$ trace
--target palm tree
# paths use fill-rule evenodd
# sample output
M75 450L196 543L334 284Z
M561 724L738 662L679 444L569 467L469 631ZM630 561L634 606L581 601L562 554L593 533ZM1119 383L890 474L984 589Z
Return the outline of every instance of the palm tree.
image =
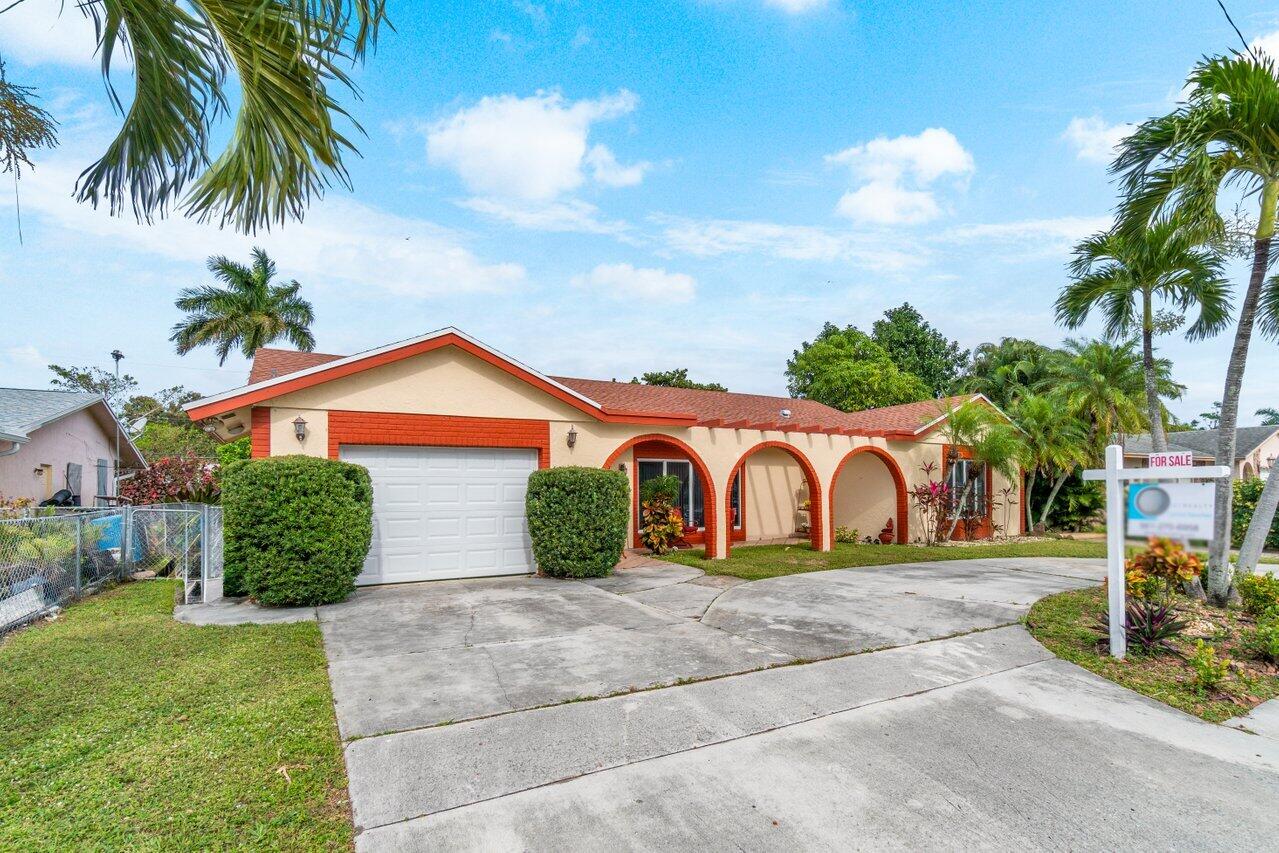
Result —
M173 327L171 337L179 354L184 354L201 345L215 344L220 364L224 364L232 349L237 348L248 358L258 349L283 337L303 352L313 350L315 341L309 327L315 321L311 303L297 296L302 285L295 280L282 284L271 284L276 271L275 264L261 248L254 248L251 268L219 255L208 259L208 270L226 286L206 286L184 289L174 304L189 317Z
M1279 410L1272 407L1265 407L1254 412L1256 416L1262 418L1262 425L1279 425Z
M971 453L971 459L979 464L972 467L962 490L953 505L954 513L943 541L950 541L961 519L961 509L969 498L981 473L981 466L987 466L1011 481L1016 477L1018 464L1026 457L1026 447L1021 433L983 403L964 403L959 406L942 409L945 419L941 430L951 448L965 448ZM950 475L947 470L943 475L944 480Z
M1165 452L1168 446L1163 422L1164 409L1159 397L1153 342L1161 318L1156 313L1156 299L1170 305L1179 313L1198 307L1198 317L1185 334L1193 341L1219 333L1228 324L1230 303L1227 285L1221 274L1221 257L1197 244L1189 230L1173 220L1161 220L1145 230L1113 230L1094 235L1076 246L1070 270L1074 280L1064 288L1056 304L1057 319L1069 328L1079 328L1095 308L1104 315L1106 335L1114 341L1138 332L1141 340L1146 404L1154 451Z
M1031 505L1034 488L1041 472L1053 482L1049 495L1041 511L1038 526L1046 525L1049 514L1058 493L1075 468L1088 460L1086 431L1080 421L1068 415L1061 401L1054 396L1030 394L1022 397L1012 411L1012 416L1024 435L1025 448L1023 461L1027 470L1024 496L1026 527L1028 531L1036 527Z
M1259 206L1250 279L1239 306L1238 325L1226 373L1216 463L1229 466L1234 461L1239 396L1255 321L1271 254L1279 195L1279 67L1267 55L1255 50L1247 54L1207 59L1196 66L1188 79L1188 98L1169 114L1146 121L1124 140L1112 169L1123 176L1122 228L1137 231L1172 213L1214 235L1225 231L1216 205L1223 190L1239 191L1256 198ZM1215 604L1222 605L1229 599L1231 576L1229 560L1232 490L1229 479L1216 480L1216 511L1209 565L1209 593Z
M996 343L980 344L974 351L972 364L958 385L962 390L971 393L981 393L1002 409L1012 409L1020 396L1040 390L1048 374L1047 366L1051 359L1051 350L1040 343L1030 340L1006 337Z
M1066 411L1088 425L1086 444L1091 461L1097 462L1104 457L1103 447L1115 434L1145 431L1148 425L1145 401L1145 371L1134 340L1119 342L1067 340L1053 367L1053 386ZM1171 381L1171 363L1165 359L1154 359L1155 389L1160 397L1180 397L1185 387Z
M355 90L344 66L361 60L386 22L385 0L192 0L186 3L97 0L75 5L95 22L96 52L113 107L124 114L120 130L101 157L81 174L75 191L80 202L107 203L114 214L129 205L138 219L148 221L173 207L247 231L302 214L308 202L334 180L350 185L341 157L354 146L334 123L349 117L328 90L330 85ZM111 83L112 63L123 53L132 61L131 102L126 110ZM24 86L0 92L0 116L23 100ZM48 116L37 133L20 140L31 147L53 137L54 123ZM234 110L234 123L219 154L215 146L217 124ZM13 154L25 161L25 150Z

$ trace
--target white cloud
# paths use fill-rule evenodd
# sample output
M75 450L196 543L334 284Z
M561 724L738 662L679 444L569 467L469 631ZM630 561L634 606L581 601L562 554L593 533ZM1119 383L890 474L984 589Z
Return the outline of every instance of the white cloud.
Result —
M915 136L881 137L827 156L827 164L847 166L859 186L845 194L837 205L837 212L861 223L889 225L922 223L937 217L942 211L931 187L941 178L950 174L962 182L975 168L973 158L952 133L942 128L929 128Z
M1251 49L1264 53L1279 63L1279 31L1269 33L1264 34L1253 40L1249 45Z
M807 261L851 261L864 268L884 272L896 271L920 266L924 263L923 252L917 247L893 246L888 238L881 235L873 237L813 226L737 220L698 220L679 217L657 216L652 219L665 227L662 237L666 245L673 251L700 257L755 253L783 259Z
M476 256L455 232L425 220L398 216L346 199L330 199L314 204L305 221L253 236L241 235L177 216L148 226L75 202L70 194L78 171L71 163L44 161L22 179L23 218L37 218L43 224L75 233L65 241L72 246L86 237L101 238L117 246L176 260L201 262L212 253L244 258L253 246L262 245L289 275L340 282L364 289L412 297L434 296L470 292L499 292L511 290L525 280L525 268L515 263L487 263ZM0 209L12 204L11 196L0 195Z
M596 182L607 187L622 187L638 185L642 181L646 171L651 167L650 163L642 161L625 167L617 161L612 151L602 144L597 144L590 149L586 156L586 162L591 168L593 177Z
M627 222L603 220L597 207L581 200L571 199L543 204L531 204L484 198L472 198L457 202L461 206L492 218L530 230L604 234L619 236L632 230Z
M91 20L80 11L77 4L64 4L44 2L22 2L0 15L0 54L26 65L54 64L90 68L98 67L99 59L95 55L97 43L94 26ZM113 59L113 65L125 59L124 51L117 46Z
M572 280L573 286L600 291L614 299L651 299L667 304L688 302L694 298L697 281L690 275L679 273L668 273L664 268L637 268L625 263L597 265L590 273L575 276Z
M1131 125L1122 123L1109 125L1098 116L1086 117L1076 117L1071 120L1063 134L1063 138L1075 148L1077 159L1100 163L1108 163L1115 157L1117 145L1131 132Z
M1047 240L1052 241L1074 243L1090 235L1109 228L1113 223L1112 218L1105 216L1089 217L1070 216L1057 218L1024 220L1002 223L988 223L954 227L943 232L939 238L944 242L968 242L991 241L1036 243Z
M639 102L635 95L627 90L596 99L569 102L559 92L540 92L527 98L505 95L487 97L426 128L428 158L432 164L453 169L473 194L545 202L579 187L584 181L583 166L588 152L587 138L593 123L613 119L633 111Z
M6 348L3 352L4 361L16 368L37 369L43 369L52 361L45 356L33 345L27 345L13 346Z

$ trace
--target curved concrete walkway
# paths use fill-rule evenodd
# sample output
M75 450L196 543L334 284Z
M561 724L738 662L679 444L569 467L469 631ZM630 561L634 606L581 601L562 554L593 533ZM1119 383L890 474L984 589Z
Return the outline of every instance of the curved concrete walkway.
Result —
M1063 848L1076 849L1262 849L1279 833L1279 742L1196 720L1056 659L1015 623L1035 600L1055 591L1095 584L1105 571L1100 561L999 559L827 571L745 583L658 561L640 561L608 578L584 582L513 578L363 589L345 604L319 609L345 749L359 850L822 849ZM640 691L585 701L564 700L636 688Z

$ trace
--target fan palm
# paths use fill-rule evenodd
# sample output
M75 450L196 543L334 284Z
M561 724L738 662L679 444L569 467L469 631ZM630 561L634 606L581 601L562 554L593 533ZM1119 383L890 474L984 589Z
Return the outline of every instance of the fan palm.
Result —
M1279 67L1260 50L1246 54L1206 59L1195 67L1188 80L1189 96L1172 113L1145 122L1123 141L1112 169L1123 175L1122 228L1139 231L1160 218L1174 213L1212 235L1223 231L1217 203L1224 190L1242 191L1258 203L1251 276L1239 305L1238 323L1225 378L1216 462L1224 466L1234 463L1238 404L1248 353L1272 251L1279 192ZM1209 594L1217 605L1228 600L1231 581L1229 561L1232 490L1228 478L1216 482L1216 511L1209 565Z
M236 347L248 358L258 349L284 337L300 350L309 351L314 348L314 338L309 328L314 320L312 304L298 296L301 285L295 280L282 284L271 284L276 271L275 264L261 248L254 248L251 268L219 255L208 259L208 270L226 286L206 286L184 289L174 304L189 316L173 327L171 337L179 354L185 354L199 346L214 345L221 365Z
M95 22L97 53L112 105L124 115L121 128L100 159L81 174L76 189L78 199L95 205L104 200L115 214L129 204L138 219L149 220L175 206L200 219L213 219L246 231L302 215L307 203L334 179L349 187L342 154L355 149L334 121L349 118L329 90L330 84L354 90L343 65L361 60L385 21L385 0L154 0L93 0L75 5ZM132 61L132 99L126 110L111 81L112 63L123 53ZM220 154L210 157L217 124L231 113L234 93L234 122Z
M1104 315L1106 336L1117 340L1138 333L1141 339L1145 397L1154 451L1167 451L1167 441L1163 423L1163 407L1158 393L1153 340L1157 330L1156 299L1183 313L1197 306L1199 316L1187 329L1187 338L1197 340L1219 333L1229 321L1230 301L1227 285L1221 274L1222 261L1218 255L1199 246L1189 231L1173 220L1163 220L1144 230L1114 230L1094 235L1076 246L1070 270L1074 280L1064 288L1056 304L1057 319L1069 328L1079 328L1095 309Z
M1148 425L1145 402L1145 371L1134 340L1120 342L1067 340L1053 367L1053 385L1057 395L1071 415L1089 424L1086 440L1090 458L1095 462L1102 458L1104 445L1114 434L1144 431ZM1178 398L1184 391L1184 387L1171 381L1171 363L1165 359L1154 359L1155 388L1160 397Z
M1024 501L1027 532L1036 525L1031 506L1032 495L1040 472L1052 481L1052 486L1037 523L1045 526L1056 496L1075 468L1088 460L1086 430L1078 419L1067 415L1061 401L1052 396L1031 394L1020 398L1011 415L1022 431L1025 443L1024 462L1026 473Z

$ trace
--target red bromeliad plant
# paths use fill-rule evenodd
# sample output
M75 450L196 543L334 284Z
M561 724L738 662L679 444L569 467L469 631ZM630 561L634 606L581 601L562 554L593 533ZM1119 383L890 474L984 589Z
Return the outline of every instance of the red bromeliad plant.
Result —
M215 475L216 467L190 452L181 456L163 457L129 478L121 481L119 489L121 497L134 504L146 504L184 502L211 503L216 502L220 491Z
M952 491L946 482L933 480L932 475L937 469L936 463L929 462L919 468L929 480L925 483L916 485L910 492L911 499L921 518L923 535L925 544L936 545L946 529L952 503Z

